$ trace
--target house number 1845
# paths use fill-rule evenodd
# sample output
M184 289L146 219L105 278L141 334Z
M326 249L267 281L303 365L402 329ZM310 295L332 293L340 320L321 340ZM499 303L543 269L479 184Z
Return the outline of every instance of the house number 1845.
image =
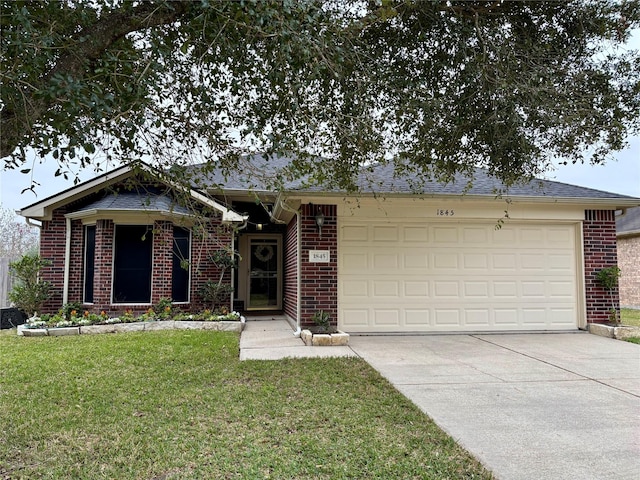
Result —
M450 210L446 209L437 209L436 211L436 215L439 216L448 216L446 217L454 216L454 210L452 209Z

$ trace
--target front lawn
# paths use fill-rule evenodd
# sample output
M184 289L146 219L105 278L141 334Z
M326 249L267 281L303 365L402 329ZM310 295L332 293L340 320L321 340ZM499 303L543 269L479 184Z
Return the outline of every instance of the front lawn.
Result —
M640 326L640 309L626 309L622 308L621 311L621 323L627 325ZM640 344L640 337L631 337L625 340L632 343Z
M640 309L636 309L622 308L621 311L621 323L627 325L640 326Z
M361 359L313 359L270 362L238 362L238 334L206 331L164 331L90 336L28 338L0 334L0 478L165 479L240 478L452 478L492 478L488 472Z

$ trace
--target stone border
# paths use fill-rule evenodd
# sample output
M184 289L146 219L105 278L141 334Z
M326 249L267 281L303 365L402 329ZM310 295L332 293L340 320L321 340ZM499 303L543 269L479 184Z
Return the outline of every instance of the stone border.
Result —
M640 337L640 327L634 326L616 326L594 323L590 323L588 326L588 331L593 334L609 338L619 339L623 340L632 337Z
M246 321L245 317L241 316L240 321L176 321L172 320L166 321L139 322L127 323L120 323L100 325L93 325L70 327L42 328L29 329L22 326L18 326L17 335L27 337L50 336L62 336L88 334L118 333L140 331L177 330L199 330L222 331L241 332L244 328Z
M349 339L349 334L339 331L337 333L327 334L312 333L310 330L306 329L301 331L301 338L306 346L343 346L348 345Z

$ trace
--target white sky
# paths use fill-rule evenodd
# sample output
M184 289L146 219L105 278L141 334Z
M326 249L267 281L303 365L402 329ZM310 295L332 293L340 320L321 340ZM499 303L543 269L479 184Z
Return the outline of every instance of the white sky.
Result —
M556 171L547 172L545 178L557 181L640 198L640 136L629 138L629 147L615 155L615 160L604 165L593 166L588 164L580 164L564 166L558 166ZM54 177L57 166L56 162L52 159L43 164L27 165L21 168L32 168L32 173L22 175L19 170L0 171L0 203L2 207L17 210L27 206L73 186L72 177L66 182L62 176ZM82 181L88 180L97 175L91 168L78 173ZM640 31L637 31L629 43L630 48L640 49ZM35 195L32 191L21 192L25 189L30 187L32 178L40 184L35 190Z

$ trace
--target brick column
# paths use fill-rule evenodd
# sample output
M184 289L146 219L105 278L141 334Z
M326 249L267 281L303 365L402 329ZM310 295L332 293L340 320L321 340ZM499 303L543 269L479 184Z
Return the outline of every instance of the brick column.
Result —
M615 211L611 210L586 210L583 225L584 271L585 278L584 280L586 300L586 317L588 323L603 323L608 321L611 307L611 300L610 293L599 284L596 278L597 272L604 268L617 266ZM615 308L619 310L619 292L617 287L612 291Z
M42 222L40 246L40 258L51 261L50 265L42 269L41 273L41 279L51 283L51 293L50 297L43 305L42 311L37 313L54 313L62 306L64 283L65 251L66 247L66 221L65 217L66 209L61 208L53 211L51 220ZM30 315L34 312L26 312Z
M161 298L171 298L172 288L172 262L173 240L173 223L169 221L157 221L154 223L153 242L152 285L151 290L152 294L151 303L156 305Z
M221 249L227 249L231 247L233 231L231 227L222 224L219 218L213 217L202 224L199 229L192 229L191 266L191 297L190 308L194 313L211 306L205 303L201 293L202 286L209 280L218 281L220 277L220 269L214 265L210 259L209 254ZM224 274L223 283L231 283L231 269ZM224 302L223 306L229 306L231 302L231 294L229 300Z
M95 270L94 277L94 290L93 295L95 311L105 310L109 313L111 304L112 278L113 256L114 226L113 221L109 220L97 220L96 225L94 266Z
M329 313L331 324L337 328L337 284L338 280L337 263L337 205L315 205L308 204L302 206L300 215L301 227L301 296L299 300L301 304L301 317L300 322L302 326L314 326L312 317L319 309ZM309 258L309 250L326 250L330 252L330 261L326 263L310 263ZM325 218L321 236L314 218L320 209Z
M71 259L69 271L69 279L68 302L83 302L84 280L84 247L85 243L84 234L84 226L80 220L73 220L71 223L71 246L70 255Z

